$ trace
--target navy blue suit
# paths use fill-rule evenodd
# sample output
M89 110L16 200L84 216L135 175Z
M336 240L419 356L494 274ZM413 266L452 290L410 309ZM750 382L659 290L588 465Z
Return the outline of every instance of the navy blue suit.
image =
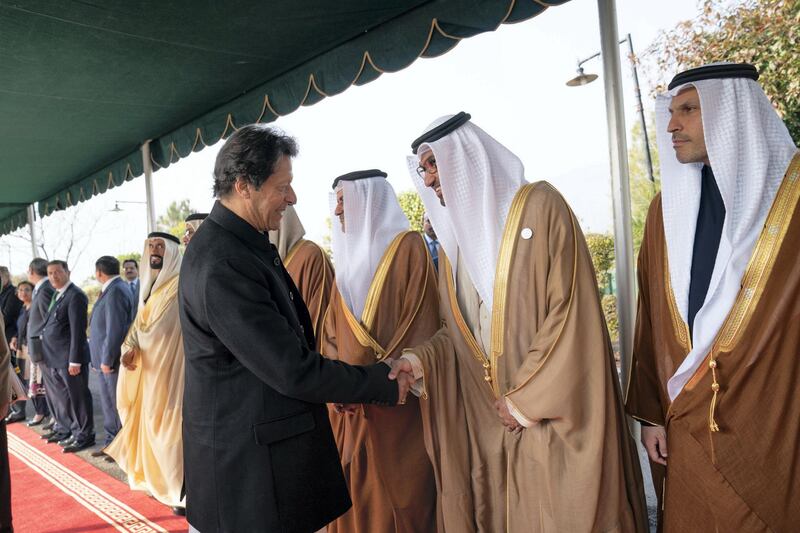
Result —
M94 440L93 411L91 394L88 387L89 364L90 360L89 347L86 335L87 323L88 299L85 293L74 284L70 284L61 297L57 299L53 305L48 304L48 310L42 335L44 362L47 367L45 386L53 408L57 426L53 428L63 434L71 433L76 440L81 443ZM68 373L70 363L81 364L81 372L74 377Z
M131 323L133 306L130 287L118 277L113 280L101 294L95 304L91 315L89 343L91 356L91 368L99 372L101 404L103 410L106 446L112 441L121 427L116 405L116 391L121 354L121 347ZM101 365L111 366L115 372L104 374L101 369Z

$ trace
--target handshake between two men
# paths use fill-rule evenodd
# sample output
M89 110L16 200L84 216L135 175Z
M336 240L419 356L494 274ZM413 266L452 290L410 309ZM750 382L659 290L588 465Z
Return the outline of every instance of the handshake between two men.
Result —
M390 358L383 361L392 368L387 377L391 380L396 380L398 384L398 405L404 405L409 392L416 395L420 391L413 389L418 380L415 376L413 365L409 359L404 358L392 359ZM496 399L494 406L502 423L509 432L520 433L524 428L511 413L504 398ZM348 414L352 414L356 412L359 404L352 404L334 403L334 409L337 413Z

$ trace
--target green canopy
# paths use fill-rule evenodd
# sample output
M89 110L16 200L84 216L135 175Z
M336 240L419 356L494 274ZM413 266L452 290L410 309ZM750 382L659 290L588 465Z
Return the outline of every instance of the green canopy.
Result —
M437 56L456 46L458 40L532 17L565 0L289 0L258 2L243 0L211 1L163 0L84 2L72 1L24 0L12 3L0 1L0 167L0 234L8 233L26 224L26 206L38 202L40 216L76 204L144 173L140 145L149 138L153 168L162 168L229 135L238 126L255 122L269 122L319 100L410 65L416 58Z

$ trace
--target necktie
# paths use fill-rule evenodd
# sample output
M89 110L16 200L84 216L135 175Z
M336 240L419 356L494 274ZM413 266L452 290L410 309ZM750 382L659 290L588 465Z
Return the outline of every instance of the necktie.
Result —
M53 295L50 302L48 309L49 313L55 305L59 293L58 291L54 291Z
M438 240L432 240L429 244L431 255L435 267L438 271Z

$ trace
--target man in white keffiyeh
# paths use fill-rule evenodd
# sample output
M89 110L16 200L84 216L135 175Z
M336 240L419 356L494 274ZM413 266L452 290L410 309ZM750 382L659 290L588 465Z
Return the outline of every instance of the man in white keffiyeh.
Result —
M392 362L405 348L423 342L434 334L439 324L435 271L422 235L409 230L409 223L384 172L368 170L349 173L335 179L331 196L333 258L336 266L336 278L321 337L321 351L325 356L357 365L373 364L377 359ZM411 533L436 530L436 495L434 475L425 447L417 397L409 397L406 404L393 407L336 404L329 415L353 502L353 508L328 526L328 533L346 533L360 531Z
M644 531L647 527L640 473L633 441L627 431L611 347L601 310L593 268L583 236L571 210L559 193L546 182L528 183L520 159L476 125L464 112L437 120L412 145L411 172L441 244L439 259L440 309L443 327L427 342L406 351L395 369L413 370L421 400L424 426L440 494L444 531L517 532L546 531Z
M122 368L117 387L117 406L123 427L105 450L127 475L131 489L146 491L159 501L172 507L175 514L185 514L182 493L183 475L182 413L184 384L184 354L183 337L179 318L178 283L182 257L177 237L167 233L153 232L148 237L142 257L142 272L138 311L122 347Z
M797 336L785 329L800 312L797 249L800 227L793 216L800 190L797 185L800 162L794 142L759 84L756 68L746 64L717 63L679 73L657 101L657 127L663 191L651 204L639 259L639 304L633 365L627 400L628 411L643 423L642 438L648 451L662 504L664 531L709 530L789 530L800 522L800 509L795 505L781 506L779 501L796 502L800 497L800 482L793 472L800 468L800 401L794 391L800 371ZM779 406L772 410L757 409L768 395ZM668 481L661 491L665 467Z

